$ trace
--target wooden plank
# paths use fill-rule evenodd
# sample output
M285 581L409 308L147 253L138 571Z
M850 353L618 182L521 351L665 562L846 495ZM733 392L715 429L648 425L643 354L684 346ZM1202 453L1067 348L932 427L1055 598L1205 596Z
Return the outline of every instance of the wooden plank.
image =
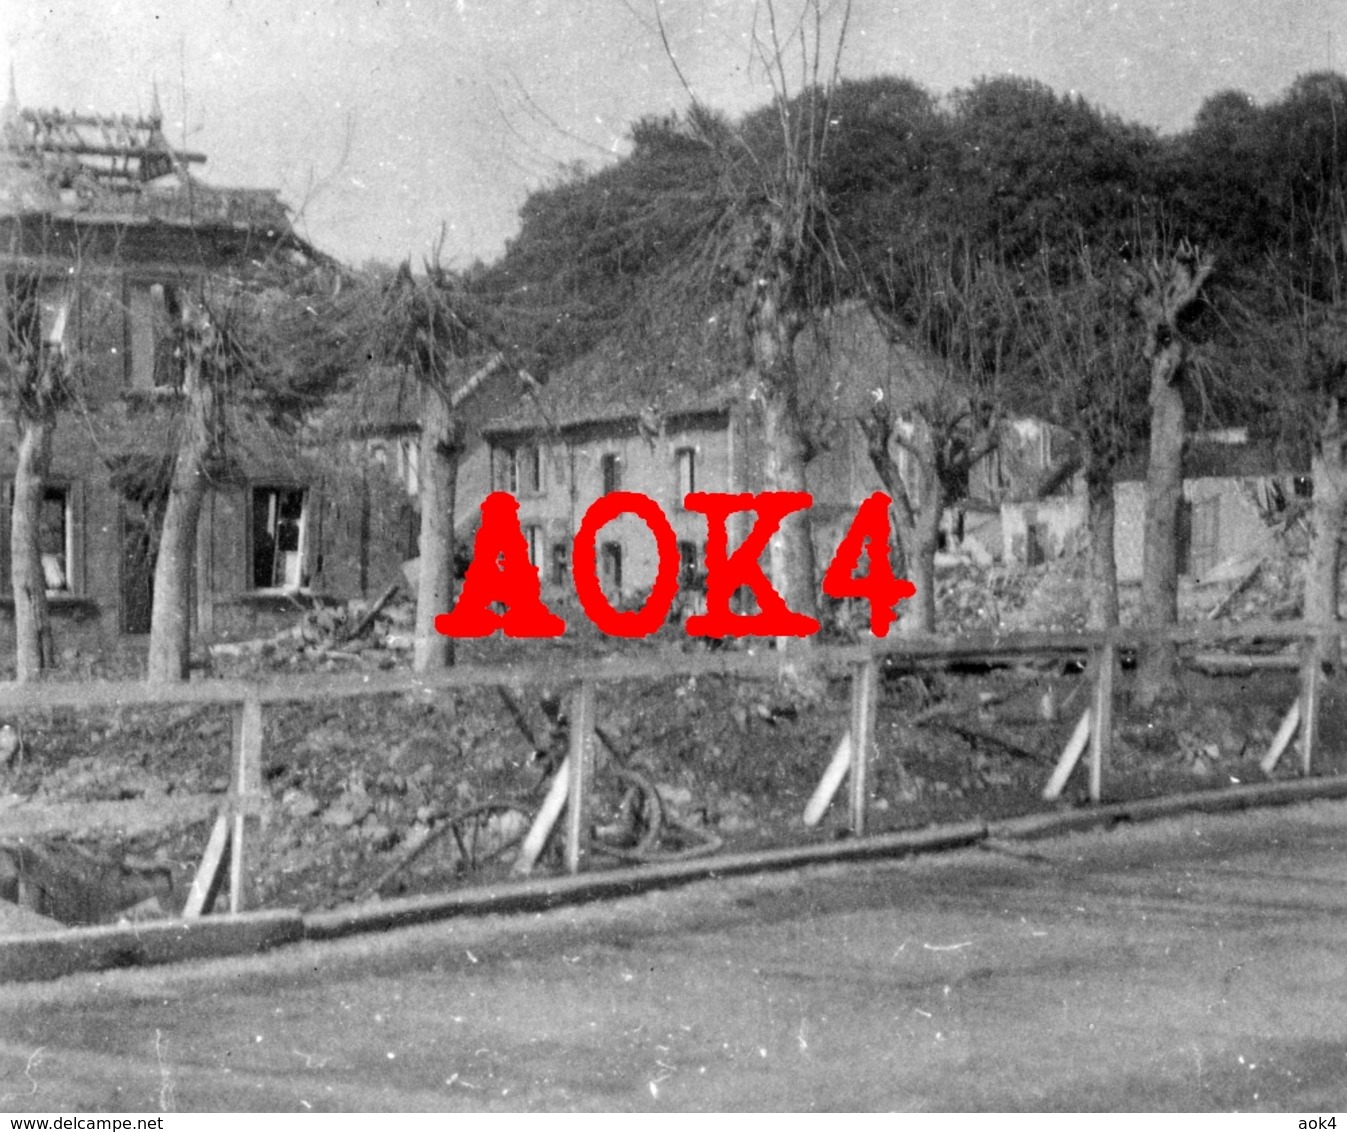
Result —
M1087 708L1080 718L1042 794L1045 800L1056 800L1060 795L1091 735L1091 710Z
M1096 654L1093 700L1091 710L1091 725L1089 795L1091 801L1097 804L1101 801L1103 770L1111 751L1113 723L1113 691L1114 673L1117 661L1116 647L1107 642Z
M1260 763L1260 770L1269 775L1276 765L1299 725L1301 716L1301 697L1297 696L1287 712L1264 758Z
M591 754L594 725L594 686L587 680L581 682L572 695L570 714L570 749L568 759L570 765L565 856L567 872L573 875L580 871L586 841L585 816L591 766Z
M210 680L156 687L139 682L90 682L29 685L0 684L0 711L19 711L45 708L238 703L254 695L262 704L392 694L431 696L443 690L502 685L513 688L581 679L595 683L715 674L772 677L799 661L773 651L689 654L675 648L650 657L613 657L581 661L562 656L532 665L451 668L434 674L362 673L279 678L260 685L248 681ZM1203 622L1163 628L1130 629L1087 633L1030 632L965 634L958 637L894 637L867 645L818 647L808 660L822 669L841 671L869 659L993 658L1015 653L1059 654L1092 650L1109 641L1120 647L1133 647L1147 640L1172 640L1182 643L1263 639L1292 640L1320 632L1320 627L1303 622L1266 621L1240 624Z
M877 665L872 659L857 665L853 669L850 737L851 741L850 823L853 834L862 837L865 832L868 788L868 765L872 748L876 706Z
M570 759L566 758L554 774L543 803L521 847L520 852L512 868L512 872L517 875L526 875L530 874L545 846L549 836L569 797L569 781Z
M807 827L815 827L821 820L851 766L852 754L850 730L843 735L819 783L809 801L804 812L803 821Z
M187 919L194 919L203 915L213 902L222 882L227 852L230 842L230 818L227 811L222 811L215 822L204 853L193 880L182 916Z
M1292 654L1250 655L1206 651L1194 655L1189 662L1193 668L1206 674L1215 676L1252 674L1261 671L1294 671L1300 667L1300 658Z

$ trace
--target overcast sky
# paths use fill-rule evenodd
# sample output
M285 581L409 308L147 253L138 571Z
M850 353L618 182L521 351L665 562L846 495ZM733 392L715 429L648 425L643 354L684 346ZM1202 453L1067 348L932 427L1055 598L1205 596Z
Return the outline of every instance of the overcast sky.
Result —
M578 159L595 165L620 148L627 124L643 114L685 107L688 101L660 43L653 0L310 0L0 0L0 62L12 62L22 105L135 113L147 110L156 80L172 141L208 154L203 176L214 184L279 188L312 241L353 263L424 255L443 223L445 260L456 267L500 254L526 193ZM1346 69L1347 0L855 0L843 67L846 74L906 74L940 94L986 74L1017 73L1075 92L1126 117L1170 131L1187 125L1206 94L1233 87L1268 100L1306 70ZM705 102L735 113L766 101L771 93L752 48L754 14L763 0L659 0L671 46L692 88ZM789 23L802 0L776 0L777 12Z

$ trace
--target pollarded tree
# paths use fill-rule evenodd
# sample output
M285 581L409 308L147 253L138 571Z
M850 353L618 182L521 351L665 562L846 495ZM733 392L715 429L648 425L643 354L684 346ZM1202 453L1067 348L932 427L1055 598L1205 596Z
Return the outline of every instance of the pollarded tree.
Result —
M208 491L237 480L238 439L268 430L278 438L295 429L307 411L315 409L342 373L367 354L369 303L337 264L306 247L279 250L268 261L255 263L249 275L189 279L176 289L175 347L182 360L180 388L159 407L165 443L156 453L113 454L114 478L122 477L124 494L145 500L158 524L146 679L153 683L185 680L190 665L192 576L200 514Z
M935 562L941 518L946 508L966 498L970 470L996 447L1001 419L1001 389L1014 343L1015 324L1004 301L1005 277L1001 264L978 261L965 249L936 250L919 246L904 257L906 298L897 302L892 294L869 305L900 362L898 380L888 388L879 387L858 420L872 463L893 503L895 537L907 577L917 587L900 623L903 632L926 633L936 631ZM896 286L897 274L889 275L889 286Z
M187 679L190 659L190 592L198 523L207 490L222 477L228 448L226 408L233 384L237 388L244 363L216 298L214 310L203 289L196 295L184 291L179 297L178 343L184 360L181 399L173 416L175 436L168 465L156 562L146 678L153 684Z
M1239 361L1252 375L1261 433L1276 439L1283 454L1309 460L1313 492L1310 510L1310 543L1304 577L1304 618L1322 626L1340 621L1342 540L1347 524L1347 187L1340 181L1325 186L1312 214L1301 216L1290 231L1295 244L1270 252L1256 288L1249 286L1237 314L1242 348ZM1329 645L1335 660L1339 644L1334 636Z
M1108 252L1080 243L1069 275L1045 258L1021 279L1019 293L1011 297L1019 314L1023 353L1022 368L1015 383L1017 407L1067 430L1075 440L1075 459L1085 480L1089 545L1088 626L1095 629L1118 625L1119 611L1115 546L1115 476L1120 463L1139 449L1146 432L1146 367L1136 348L1136 321L1130 272Z
M833 186L837 231L875 312L894 338L925 354L924 378L909 395L909 432L925 453L926 473L911 451L905 463L930 512L913 533L920 557L932 558L939 509L961 498L968 463L995 444L996 422L1005 415L1026 414L1056 419L1046 408L1044 382L1024 376L1067 364L1083 343L1051 338L1085 330L1043 321L1054 301L1064 317L1103 286L1101 280L1067 300L1066 281L1079 278L1076 248L1118 249L1135 222L1134 211L1154 193L1157 141L1149 132L1102 113L1079 98L1058 96L1039 82L998 77L957 92L944 109L911 85L842 86L837 104L855 108L841 115ZM864 425L874 461L881 469L895 438L893 406L877 402ZM934 611L923 609L921 585L905 624L930 627ZM1111 505L1100 476L1094 473L1096 509ZM900 502L895 525L901 533L906 524ZM1068 374L1056 372L1064 391L1071 387ZM1136 333L1125 317L1112 325ZM940 250L963 248L957 257ZM1106 347L1121 354L1122 342Z
M782 24L777 0L761 0L754 8L754 61L771 81L773 104L733 122L695 100L687 113L643 120L632 127L632 153L611 167L534 194L522 209L522 230L502 260L471 280L475 294L488 297L517 329L508 344L538 351L550 365L569 360L607 338L647 351L652 337L667 339L672 328L697 355L692 366L714 365L725 377L742 374L748 410L756 414L765 439L764 484L771 490L804 491L806 465L825 439L814 418L819 401L796 355L801 334L831 310L845 291L845 260L835 241L825 176L837 128L833 105L850 4L830 8L819 0L805 0L789 28ZM808 616L817 612L817 576L808 510L789 515L770 547L768 573L791 607Z
M775 0L761 0L755 12L766 32L752 34L756 57L774 92L773 104L729 128L695 105L690 120L711 152L717 179L709 185L716 221L696 247L691 276L683 275L683 287L709 272L732 287L731 316L747 367L752 397L761 408L765 455L764 480L769 491L807 491L806 469L821 440L810 421L810 394L796 354L800 335L836 303L845 290L847 267L836 237L825 172L832 157L837 123L833 111L850 16L850 0L841 5L830 52L823 0L806 0L792 26L784 27ZM818 577L809 511L801 510L787 516L769 547L769 574L792 610L816 618ZM798 65L801 78L796 84L787 73Z
M377 332L379 354L403 367L411 375L420 404L419 535L419 569L413 661L416 672L440 669L454 663L453 639L435 632L435 616L449 611L454 602L455 524L458 462L464 450L464 428L456 412L461 401L505 362L492 316L466 291L461 280L432 260L421 276L415 276L406 262L383 287Z
M1182 498L1182 458L1189 424L1184 390L1193 380L1192 348L1186 326L1200 302L1215 265L1213 260L1184 241L1168 254L1151 260L1133 301L1142 324L1142 353L1149 368L1149 420L1141 602L1143 622L1151 626L1171 626L1178 621L1179 527ZM1146 705L1174 691L1177 677L1177 646L1172 642L1152 642L1141 650L1136 685L1137 701Z

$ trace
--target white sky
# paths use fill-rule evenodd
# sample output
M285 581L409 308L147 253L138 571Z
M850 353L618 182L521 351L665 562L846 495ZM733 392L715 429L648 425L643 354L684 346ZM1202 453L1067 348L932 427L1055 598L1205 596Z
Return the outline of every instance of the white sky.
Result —
M650 0L58 0L0 0L0 64L12 62L23 105L135 113L147 110L156 80L172 140L209 155L203 175L214 184L280 188L315 243L347 260L421 258L445 224L444 259L454 266L499 255L526 193L576 159L596 164L620 145L628 122L643 114L685 107L688 101L661 46ZM848 74L902 73L941 93L985 74L1016 72L1083 95L1126 117L1172 131L1187 124L1206 95L1232 86L1267 100L1309 69L1346 69L1347 1L1331 0L856 0L843 68ZM702 100L734 113L762 103L770 93L751 48L754 15L762 0L659 0L669 37L684 72ZM801 0L776 0L778 12L791 19Z

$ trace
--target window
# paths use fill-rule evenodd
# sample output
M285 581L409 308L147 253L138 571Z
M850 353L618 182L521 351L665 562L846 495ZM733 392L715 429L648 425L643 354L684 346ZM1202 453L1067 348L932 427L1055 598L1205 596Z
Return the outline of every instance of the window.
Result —
M540 449L535 444L516 449L515 454L517 471L516 476L520 491L526 494L539 494L542 490L542 461Z
M71 551L72 521L70 510L70 493L68 488L48 486L45 490L39 517L39 551L48 594L71 592L70 568L73 558Z
M63 280L36 279L30 276L11 276L7 278L8 306L13 323L12 333L23 342L35 344L44 355L50 353L63 354L68 349L68 337L73 328L71 296Z
M609 599L615 601L620 600L622 585L622 546L615 542L604 542L600 548L600 583Z
M261 590L294 590L308 584L308 578L304 563L307 538L307 522L306 491L301 488L273 487L255 487L252 491L252 508L250 562L251 588Z
M180 388L183 380L185 359L177 329L181 316L177 290L170 285L157 283L148 285L131 285L128 298L129 350L129 366L131 387L139 390Z
M696 473L695 450L690 447L681 447L675 452L677 483L676 488L676 500L679 507L683 507L683 501L687 495L696 491Z
M492 482L494 490L517 494L517 472L512 449L492 448Z
M543 565L542 557L543 539L543 531L541 527L536 525L529 525L524 528L524 533L527 541L529 561L532 566L541 569Z
M70 321L70 299L63 289L44 289L40 297L41 339L43 352L65 353L66 349L66 342Z
M601 462L602 481L604 495L622 490L621 459L617 454L609 453L603 456Z
M541 494L543 487L543 465L541 449L536 445L524 445L518 447L493 449L493 485L495 490L508 492L516 496Z
M1026 528L1025 557L1025 565L1030 566L1042 565L1047 560L1047 529L1045 524L1035 523L1027 523Z
M38 550L48 596L73 595L76 591L75 579L79 558L77 547L78 526L75 513L75 490L73 486L48 484L44 488L38 516ZM3 528L0 539L3 562L0 566L0 583L3 587L2 597L11 597L12 579L10 568L10 536L15 485L11 480L6 483L3 494L4 508L0 518Z
M1200 580L1218 564L1219 554L1219 498L1213 497L1193 502L1189 514L1189 547L1188 572Z
M553 544L551 550L551 581L554 586L561 587L565 585L569 576L569 549L566 542L560 541Z
M397 442L395 450L395 470L409 497L416 498L419 493L420 454L420 438L400 438Z
M682 588L689 588L698 582L700 571L700 557L697 544L692 541L685 541L679 540L678 545L680 563L679 572L679 583Z

